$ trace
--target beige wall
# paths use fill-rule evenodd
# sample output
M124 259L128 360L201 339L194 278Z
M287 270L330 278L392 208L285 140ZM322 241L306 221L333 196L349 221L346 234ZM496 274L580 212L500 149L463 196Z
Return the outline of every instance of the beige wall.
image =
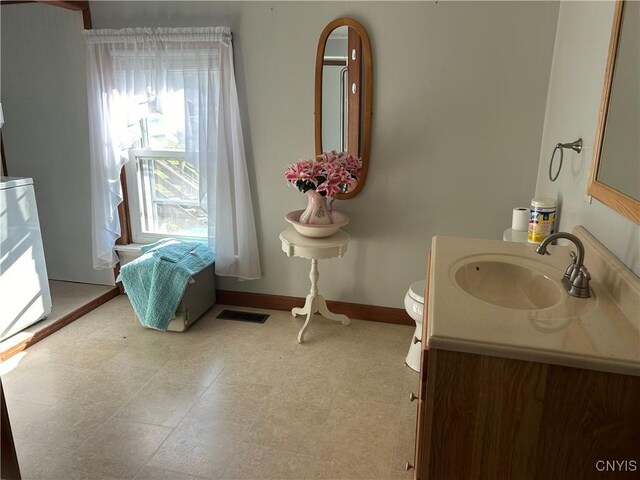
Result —
M1 54L2 100L6 123L3 129L8 171L11 176L33 177L48 274L50 279L114 285L113 272L105 270L96 271L92 267L89 148L85 70L85 49L82 34L82 17L80 13L41 4L3 5L1 9Z
M353 16L368 29L374 57L374 106L372 154L367 186L357 198L336 205L353 218L346 229L353 238L345 258L320 262L320 290L330 299L400 308L408 284L424 276L426 256L432 235L440 234L500 238L503 230L510 225L512 207L528 204L534 192L558 8L554 2L214 2L91 2L94 27L230 25L234 33L236 70L264 276L263 280L240 283L231 279L221 279L220 288L303 297L308 291L308 261L287 258L281 251L278 235L286 226L284 213L305 206L305 197L285 185L282 173L288 163L314 154L313 123L314 62L318 36L329 21L340 16Z
M613 17L613 2L562 2L560 9L540 158L536 195L558 198L560 205L560 230L569 231L576 225L583 225L620 259L636 273L640 275L640 227L607 207L594 198L591 204L586 199L587 180L593 156L594 141ZM583 138L584 146L583 153L566 155L563 169L556 182L551 183L548 178L549 159L554 145L559 142L573 141L579 137ZM585 262L588 267L588 257Z

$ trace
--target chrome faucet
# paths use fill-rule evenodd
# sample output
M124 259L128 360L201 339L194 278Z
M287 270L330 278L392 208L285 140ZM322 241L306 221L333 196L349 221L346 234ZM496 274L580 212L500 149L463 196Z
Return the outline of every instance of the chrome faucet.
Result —
M584 247L580 239L572 234L564 232L559 232L550 235L543 240L536 248L536 253L543 255L550 255L547 250L547 247L550 243L559 238L564 238L574 243L577 249L577 255L573 250L570 254L572 261L566 270L562 282L569 295L581 298L586 298L590 297L589 282L591 278L589 273L584 265Z

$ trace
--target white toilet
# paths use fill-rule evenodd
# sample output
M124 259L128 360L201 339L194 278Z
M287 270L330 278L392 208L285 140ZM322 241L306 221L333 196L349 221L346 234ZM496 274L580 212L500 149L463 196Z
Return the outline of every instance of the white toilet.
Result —
M412 283L405 296L404 302L405 308L410 317L416 322L416 327L406 359L406 364L415 371L420 372L422 343L418 341L422 339L424 301L426 283L426 279Z

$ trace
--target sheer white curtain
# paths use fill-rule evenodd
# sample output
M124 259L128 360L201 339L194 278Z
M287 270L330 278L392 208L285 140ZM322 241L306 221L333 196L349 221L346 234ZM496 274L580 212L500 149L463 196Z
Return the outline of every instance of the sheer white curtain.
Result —
M247 279L261 278L261 274L256 235L239 112L233 62L232 37L228 27L208 27L204 28L141 28L117 30L85 30L88 58L88 86L92 195L94 268L113 268L117 261L113 248L120 232L117 208L123 197L119 179L121 169L128 159L128 151L141 136L140 119L145 115L149 99L161 108L175 92L181 92L184 98L184 110L175 113L183 116L183 133L187 159L198 165L200 176L200 198L208 213L209 244L216 254L216 274Z

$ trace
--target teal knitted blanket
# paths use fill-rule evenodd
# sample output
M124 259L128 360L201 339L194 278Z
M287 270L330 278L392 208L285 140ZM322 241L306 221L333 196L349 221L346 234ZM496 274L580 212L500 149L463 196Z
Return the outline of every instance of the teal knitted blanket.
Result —
M166 331L184 294L190 278L214 262L214 254L209 247L203 244L194 242L184 242L173 239L164 239L152 244L143 246L141 250L143 255L135 260L124 265L117 280L122 282L134 310L142 324L147 327L162 331Z

